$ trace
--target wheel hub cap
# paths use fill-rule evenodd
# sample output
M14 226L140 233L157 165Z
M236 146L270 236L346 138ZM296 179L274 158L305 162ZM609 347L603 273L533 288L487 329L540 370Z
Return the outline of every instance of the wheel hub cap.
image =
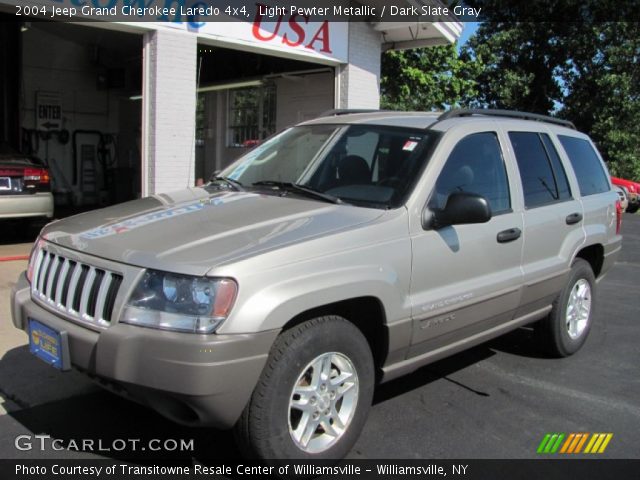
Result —
M318 356L303 369L295 384L290 397L289 408L289 432L296 446L307 453L318 453L328 449L343 436L355 414L358 395L358 377L354 366L350 359L341 353L330 352Z
M589 322L591 307L591 288L589 282L584 279L579 279L574 285L570 293L566 311L566 326L568 334L572 339L577 339L583 334Z

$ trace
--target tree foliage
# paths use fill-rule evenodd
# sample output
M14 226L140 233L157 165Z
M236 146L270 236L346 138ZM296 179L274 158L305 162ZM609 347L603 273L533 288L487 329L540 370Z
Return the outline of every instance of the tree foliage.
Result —
M464 106L477 95L476 77L481 68L475 60L462 61L454 45L432 47L398 51L388 51L382 54L381 105L383 109L419 111L444 110L450 106Z
M504 7L504 0L470 0L466 3L483 7L487 19L458 54L454 45L384 53L382 59L382 108L403 110L430 110L461 106L511 109L558 116L573 121L580 130L586 132L594 139L613 174L640 181L640 22L589 21L589 15L605 7L595 0L566 4L568 9L579 6L584 18L580 21L567 21L577 10L557 14L564 2L536 2L535 18L548 18L555 21L517 22L517 18L529 18L534 7L527 2L508 2L509 8ZM557 10L540 11L543 6Z
M597 144L612 174L640 180L640 25L636 22L487 22L482 24L461 53L461 61L466 62L475 60L484 67L477 77L478 94L474 105L551 114L573 121L580 130L589 134Z

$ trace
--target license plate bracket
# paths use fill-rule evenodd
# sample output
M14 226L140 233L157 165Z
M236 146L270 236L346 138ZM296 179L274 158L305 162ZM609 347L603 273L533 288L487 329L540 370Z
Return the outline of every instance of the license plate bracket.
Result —
M29 342L30 352L46 363L62 371L67 371L71 369L70 361L68 335L64 330L60 332L32 318L29 318Z

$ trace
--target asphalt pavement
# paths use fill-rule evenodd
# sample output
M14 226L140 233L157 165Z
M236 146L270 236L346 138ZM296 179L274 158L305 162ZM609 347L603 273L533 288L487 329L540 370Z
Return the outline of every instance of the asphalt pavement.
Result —
M550 359L540 352L530 329L523 328L490 342L421 369L410 375L379 387L364 431L349 456L354 459L405 458L427 459L536 458L538 446L546 433L597 432L613 433L612 440L600 458L640 459L640 314L640 215L625 214L623 222L623 250L616 265L599 285L594 325L583 349L573 356L565 359ZM230 432L180 427L145 408L102 390L77 372L61 373L32 356L28 351L26 335L11 326L9 307L9 291L19 272L26 268L26 261L0 262L0 458L138 458L147 460L189 457L229 459L240 456ZM193 451L188 453L132 449L86 452L32 448L16 449L16 439L21 435L44 435L57 439L66 446L83 439L108 447L119 439L141 439L143 446L151 439L193 441ZM29 238L15 238L5 229L0 246L0 257L28 253L30 248Z

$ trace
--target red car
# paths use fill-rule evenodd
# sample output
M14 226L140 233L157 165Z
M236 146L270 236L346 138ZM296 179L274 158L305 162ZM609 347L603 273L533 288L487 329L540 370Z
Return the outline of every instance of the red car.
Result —
M640 207L640 183L628 180L615 177L611 177L612 183L625 189L629 200L629 204L626 210L629 213L635 213Z

